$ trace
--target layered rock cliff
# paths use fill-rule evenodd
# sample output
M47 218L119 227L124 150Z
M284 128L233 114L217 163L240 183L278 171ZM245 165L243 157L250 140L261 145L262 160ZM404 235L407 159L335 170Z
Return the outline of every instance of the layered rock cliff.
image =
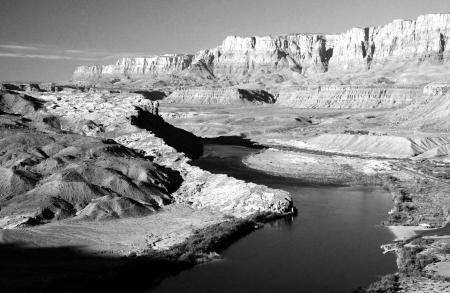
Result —
M165 101L169 103L178 103L201 104L258 104L269 103L271 104L275 102L274 96L263 90L252 90L233 88L216 88L195 87L191 88L181 88L174 91Z
M139 57L135 58L131 57L120 58L115 64L102 66L101 65L87 66L81 66L76 69L73 75L74 79L98 78L104 76L151 76L163 74L169 74L182 71L189 67L192 63L193 55L175 54L169 54L165 55L148 57Z
M152 77L163 74L172 74L197 75L202 72L201 77L224 79L231 79L241 82L247 81L248 76L259 74L270 74L287 71L304 75L313 75L324 72L344 72L363 71L390 63L396 64L400 61L415 64L423 63L424 61L445 62L450 54L450 48L447 43L450 35L450 14L431 14L420 16L415 20L395 20L385 25L373 27L353 28L344 33L335 35L319 34L294 34L282 36L245 37L229 36L218 47L199 51L194 55L165 55L146 58L123 58L114 65L98 66L84 66L77 68L73 76L75 80L113 76L142 77Z
M422 88L414 87L397 87L375 86L330 85L324 86L296 87L289 87L281 89L277 98L277 105L290 106L302 108L360 108L364 109L377 108L391 108L409 105L415 102L422 95Z

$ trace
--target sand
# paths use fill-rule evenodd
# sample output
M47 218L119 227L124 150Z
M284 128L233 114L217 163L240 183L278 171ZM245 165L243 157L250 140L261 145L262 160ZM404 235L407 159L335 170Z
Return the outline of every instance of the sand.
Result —
M389 230L395 235L395 241L406 241L419 235L419 233L418 232L427 230L431 230L432 229L428 229L421 226L388 226Z

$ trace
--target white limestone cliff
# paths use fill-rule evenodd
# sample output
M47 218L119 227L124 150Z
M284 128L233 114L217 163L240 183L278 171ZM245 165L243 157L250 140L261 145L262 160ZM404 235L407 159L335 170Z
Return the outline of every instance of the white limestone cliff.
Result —
M81 79L105 76L149 76L163 74L169 74L182 71L191 66L193 55L173 54L164 55L151 57L125 57L118 60L116 64L101 66L97 65L91 66L81 66L76 69L73 76L74 79Z
M313 75L317 73L329 71L346 72L366 70L377 65L382 66L387 63L404 62L415 64L427 61L445 62L450 54L450 48L447 44L450 33L450 14L431 14L419 16L416 20L395 20L388 24L375 27L353 28L344 33L335 35L317 34L294 34L282 36L245 37L229 36L216 48L202 50L194 55L165 55L152 57L122 58L115 65L97 66L84 66L77 68L73 76L74 80L111 76L151 77L156 75L189 72L194 69L198 72L199 69L209 77L226 78L242 81L244 77L257 73L264 73L269 74L285 69L306 75Z
M417 101L422 95L422 88L418 87L399 87L378 85L378 86L333 85L332 85L325 85L321 86L297 87L285 87L280 90L277 97L277 105L302 108L358 108L362 109L379 108L394 108L409 105Z

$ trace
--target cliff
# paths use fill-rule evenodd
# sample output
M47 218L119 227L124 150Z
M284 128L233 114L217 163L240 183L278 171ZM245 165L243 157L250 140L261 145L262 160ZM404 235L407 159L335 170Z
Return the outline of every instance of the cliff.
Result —
M115 64L102 66L103 65L85 66L81 66L76 69L73 75L73 79L85 79L96 78L104 76L131 76L135 77L140 76L151 76L165 74L169 74L182 71L189 67L192 63L193 55L173 54L150 57L139 57L135 58L131 57L120 58Z
M206 104L258 104L269 103L271 104L275 102L274 96L263 90L252 90L233 88L215 88L193 87L191 88L181 88L174 91L165 101L165 102L171 103Z
M302 108L359 108L363 109L378 108L391 108L409 105L417 101L422 93L422 88L414 87L371 86L339 85L328 85L324 86L296 87L287 87L280 90L277 99L277 105L290 106Z
M332 35L324 34L294 34L276 37L268 36L239 37L230 35L218 47L199 51L194 55L165 55L146 58L121 58L115 65L97 66L83 66L76 69L73 78L77 80L115 76L123 76L135 78L158 76L164 74L199 75L203 78L230 79L240 82L246 82L250 76L287 72L310 76L325 72L356 72L382 68L387 64L397 65L402 63L417 65L425 62L442 63L446 62L450 53L450 48L447 44L450 33L450 14L431 14L420 16L415 20L395 20L385 25L373 27L353 28L341 34Z

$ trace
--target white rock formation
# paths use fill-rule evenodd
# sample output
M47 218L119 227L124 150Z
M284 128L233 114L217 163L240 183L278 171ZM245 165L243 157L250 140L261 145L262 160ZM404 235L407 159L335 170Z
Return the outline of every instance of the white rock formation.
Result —
M326 71L348 72L365 70L376 65L381 65L391 62L400 62L419 63L425 60L433 60L439 62L445 62L450 54L450 46L447 45L450 34L450 14L431 14L420 16L415 20L395 20L385 25L375 27L353 28L344 33L335 35L317 34L294 34L282 36L245 37L229 36L218 47L200 51L194 55L165 55L146 58L123 58L114 65L100 66L84 66L77 68L74 74L74 79L82 79L102 76L129 76L134 77L151 76L169 73L179 73L187 69L206 72L210 76L242 80L246 76L261 72L270 73L285 69L308 75Z
M426 85L423 90L423 94L427 95L428 96L432 96L443 95L447 94L450 90L450 84L442 84L436 83L432 83L427 85Z
M136 106L145 107L149 101L138 94L112 94L86 93L70 94L59 93L39 95L40 99L46 102L45 107L47 112L60 118L63 129L75 131L85 134L82 128L76 129L80 121L91 121L97 125L101 125L103 132L93 134L96 136L112 138L119 143L133 149L141 151L147 155L155 158L155 162L180 172L185 181L174 196L175 200L182 203L189 202L196 208L207 208L215 212L220 212L237 217L246 217L259 212L283 213L290 211L292 204L290 196L287 192L241 181L225 175L212 174L197 167L188 164L188 159L151 132L132 125L129 120L131 116L137 115Z
M274 97L266 91L260 90L252 90L233 88L217 88L195 87L189 88L181 88L174 91L165 101L169 103L178 103L201 104L253 104L274 103L275 101Z
M302 108L360 108L364 109L371 108L390 108L403 106L411 104L419 99L422 93L422 89L417 87L400 87L378 86L333 85L325 85L321 86L299 87L288 87L280 89L277 99L277 105L290 106Z
M175 54L168 54L166 55L147 57L127 57L119 59L116 64L103 66L96 65L92 66L81 66L76 69L73 76L74 79L82 79L99 77L104 76L148 76L164 74L169 74L182 71L189 67L192 63L193 55Z

